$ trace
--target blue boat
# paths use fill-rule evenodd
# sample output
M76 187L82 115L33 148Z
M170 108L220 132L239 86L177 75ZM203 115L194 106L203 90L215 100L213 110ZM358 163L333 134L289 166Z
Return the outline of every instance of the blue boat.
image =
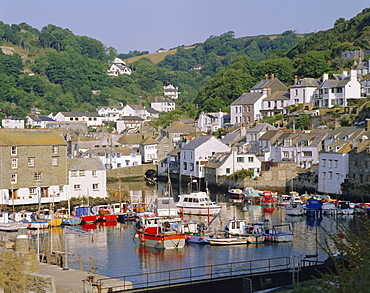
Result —
M305 205L306 215L309 216L313 216L318 217L322 216L322 208L320 200L315 198L308 198L310 199L306 199L306 207Z

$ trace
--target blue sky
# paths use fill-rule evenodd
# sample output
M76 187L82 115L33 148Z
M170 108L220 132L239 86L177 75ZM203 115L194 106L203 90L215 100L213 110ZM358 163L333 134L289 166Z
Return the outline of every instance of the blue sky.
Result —
M69 29L76 35L83 35L94 38L102 42L105 46L117 48L118 53L126 53L131 50L148 51L152 53L161 47L168 49L182 45L189 45L199 42L204 42L211 34L216 36L232 30L236 37L281 33L287 30L294 30L300 33L314 32L331 28L336 19L343 17L347 20L353 17L370 5L369 0L313 0L309 1L285 0L266 0L262 1L244 0L188 0L184 1L170 0L66 0L59 1L53 0L0 0L0 20L8 24L17 24L24 22L38 29L50 24Z

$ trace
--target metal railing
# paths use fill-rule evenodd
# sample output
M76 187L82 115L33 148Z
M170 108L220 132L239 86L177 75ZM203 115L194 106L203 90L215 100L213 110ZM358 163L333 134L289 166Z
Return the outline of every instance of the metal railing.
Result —
M250 275L259 273L263 273L291 268L291 257L278 257L268 259L243 261L230 263L218 264L203 266L167 271L153 272L149 273L123 276L114 278L122 281L128 284L132 284L132 286L125 286L131 289L124 288L122 291L122 286L120 286L120 292L129 292L135 290L158 286L167 287L184 284L189 284L194 282L209 281L213 280L213 279L237 277L241 275ZM98 288L102 286L105 281L112 279L113 278L103 278L96 281Z

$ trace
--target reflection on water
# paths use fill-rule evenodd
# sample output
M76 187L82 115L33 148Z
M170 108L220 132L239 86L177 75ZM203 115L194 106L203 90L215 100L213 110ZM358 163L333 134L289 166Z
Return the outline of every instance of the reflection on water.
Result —
M82 257L84 269L89 271L89 258L93 258L97 273L108 276L113 277L160 271L164 271L208 265L285 256L314 254L318 252L321 260L327 257L317 244L327 238L325 231L336 232L338 224L334 217L325 216L321 219L286 216L283 208L271 208L265 209L260 206L245 205L241 203L236 204L228 202L228 198L221 194L212 194L211 198L218 201L222 207L220 215L214 219L212 223L219 231L223 231L229 220L233 218L244 219L248 222L267 220L267 225L290 224L294 232L294 241L289 243L270 243L235 246L215 246L194 244L186 245L184 249L174 250L159 250L142 246L134 236L135 231L133 222L122 223L112 222L93 224L87 224L77 227L81 232L86 231L92 232L92 236L81 234L67 234L68 253L73 253L68 262L69 267L79 269L77 255ZM59 228L40 232L40 242L46 249L52 239L54 250L64 251L64 244L63 230ZM147 202L161 194L153 186L134 193ZM353 225L355 216L346 216L339 219L341 223L349 227ZM205 223L209 221L207 216L188 216L184 219L199 221ZM34 231L33 239L34 243L37 235Z

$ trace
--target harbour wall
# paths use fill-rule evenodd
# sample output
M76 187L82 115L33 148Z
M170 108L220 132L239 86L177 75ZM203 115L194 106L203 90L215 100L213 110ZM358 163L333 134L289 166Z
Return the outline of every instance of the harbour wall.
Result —
M143 165L136 166L126 167L114 169L110 169L106 171L106 174L107 178L116 178L116 179L120 178L139 177L143 177L144 179L145 172L152 169L156 171L157 171L157 165L153 164L141 164Z

